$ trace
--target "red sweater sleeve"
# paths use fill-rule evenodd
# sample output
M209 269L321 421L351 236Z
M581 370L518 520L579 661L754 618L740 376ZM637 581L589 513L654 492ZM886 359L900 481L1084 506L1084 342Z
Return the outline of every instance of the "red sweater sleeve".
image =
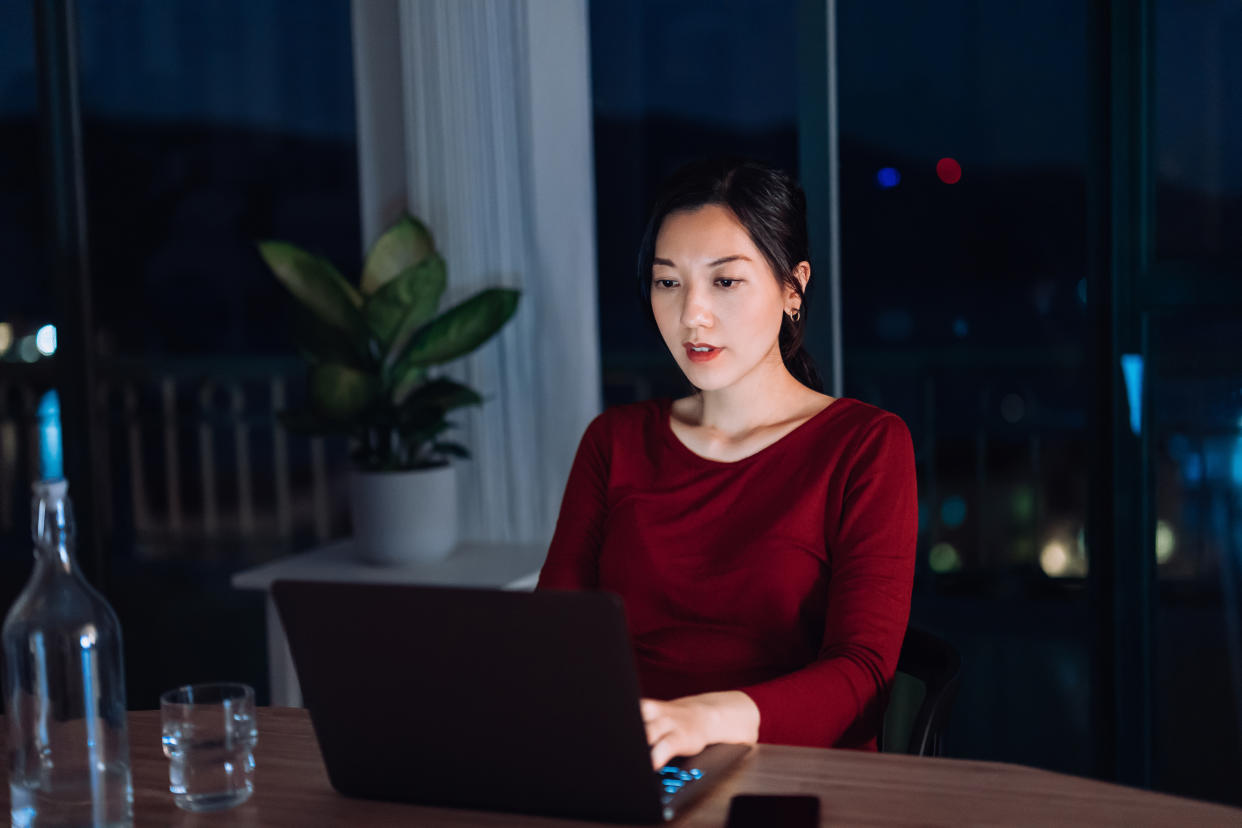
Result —
M598 587L598 561L607 509L608 456L605 415L600 415L590 423L583 436L573 462L547 557L541 570L536 589L592 589Z
M893 677L908 620L917 538L917 489L913 451L908 430L898 416L886 415L861 434L853 452L840 510L829 508L826 515L839 514L839 520L825 527L825 543L831 560L824 634L817 659L806 667L773 679L739 688L753 699L760 711L759 741L787 744L869 746Z

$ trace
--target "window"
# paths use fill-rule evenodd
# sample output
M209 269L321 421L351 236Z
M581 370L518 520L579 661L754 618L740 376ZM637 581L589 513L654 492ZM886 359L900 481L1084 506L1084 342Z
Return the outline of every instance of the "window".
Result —
M1138 282L1144 311L1145 415L1149 420L1135 446L1143 465L1144 529L1152 540L1144 553L1155 557L1153 648L1153 786L1179 794L1242 803L1236 782L1242 763L1242 379L1242 246L1236 230L1242 215L1242 64L1234 44L1242 34L1242 5L1208 0L1159 0L1152 5L1152 66L1148 79L1152 109L1146 189L1152 196L1154 249L1146 252Z
M1234 46L1242 37L1242 5L1219 1L1162 0L1155 4L1154 156L1156 200L1156 258L1163 260L1194 260L1206 266L1239 268L1242 264L1242 238L1235 229L1242 224L1242 56Z
M837 2L844 393L899 413L912 430L919 473L921 534L912 621L945 633L965 654L962 693L949 740L953 754L1016 761L1080 773L1091 772L1088 647L1090 623L1083 580L1090 563L1083 539L1087 492L1086 160L1088 148L1086 97L1086 8L1081 2L1005 3L959 0L949 3Z
M594 115L600 320L606 406L659 396L683 396L690 388L639 305L635 267L645 221L661 180L680 165L696 158L729 154L759 158L797 175L797 86L795 1L754 0L666 2L655 0L592 0L590 7L592 79Z
M291 437L276 427L274 412L297 400L304 371L286 336L290 304L256 253L257 240L287 238L350 268L361 262L349 0L307 4L284 0L231 0L216 3L80 0L73 37L77 43L99 410L95 417L104 502L94 503L108 560L109 595L126 631L131 706L155 706L158 693L192 673L237 676L265 691L262 598L230 589L231 572L345 530L344 495L331 496L329 467L344 465L345 445ZM35 133L34 36L27 2L0 11L0 118L16 127L0 131L6 150L0 157L1 238L6 241L6 297L32 321L51 303L38 292L47 283L42 214L33 208L43 173ZM19 504L13 522L26 532L26 467L15 472L5 456L0 500ZM19 439L17 454L30 448L0 412L0 449ZM25 376L5 400L53 382ZM22 538L22 567L13 581L19 588L28 571L29 540Z
M31 426L37 400L29 383L47 373L46 357L38 350L38 331L51 321L53 307L45 245L44 193L36 162L40 149L32 3L8 3L0 5L0 264L0 425L0 605L9 606L23 585L30 565L29 483L34 472L25 436Z

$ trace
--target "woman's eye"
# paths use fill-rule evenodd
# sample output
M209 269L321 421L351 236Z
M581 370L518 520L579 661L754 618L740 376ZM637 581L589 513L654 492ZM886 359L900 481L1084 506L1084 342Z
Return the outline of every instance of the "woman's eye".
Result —
M656 285L661 288L671 288L676 286L676 281L668 279L658 279L654 281Z
M717 284L724 288L730 288L739 280L727 278L717 279Z

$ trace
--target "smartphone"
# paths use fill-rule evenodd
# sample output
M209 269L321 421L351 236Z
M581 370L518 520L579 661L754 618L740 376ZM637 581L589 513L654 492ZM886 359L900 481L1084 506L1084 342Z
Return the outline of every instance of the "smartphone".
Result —
M743 794L732 797L725 828L818 828L820 806L819 797L811 795L761 795Z

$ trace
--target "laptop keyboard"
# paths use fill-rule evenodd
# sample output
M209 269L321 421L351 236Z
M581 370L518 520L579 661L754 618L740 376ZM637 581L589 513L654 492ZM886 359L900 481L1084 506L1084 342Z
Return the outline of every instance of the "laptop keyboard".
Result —
M658 777L664 792L661 798L663 804L669 803L675 795L685 787L699 781L703 776L703 772L696 768L682 768L668 764L657 773Z

